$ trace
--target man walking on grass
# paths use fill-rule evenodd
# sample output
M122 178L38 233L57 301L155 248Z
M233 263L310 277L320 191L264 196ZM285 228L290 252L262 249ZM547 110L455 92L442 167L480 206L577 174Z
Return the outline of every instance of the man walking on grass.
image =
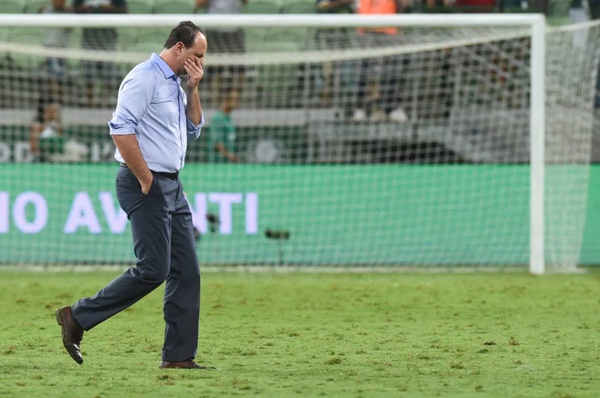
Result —
M207 46L206 38L199 28L191 22L181 22L170 34L160 55L152 54L150 59L135 66L121 83L116 109L109 124L111 135L116 145L115 158L120 164L116 180L116 192L120 205L130 219L137 263L94 295L56 311L57 322L61 327L63 343L70 356L79 364L83 363L80 347L83 333L132 305L166 281L163 312L166 323L161 368L176 368L199 369L206 368L195 363L198 341L200 297L200 275L195 243L191 212L178 175L184 164L188 137L198 139L204 121L198 88L204 74L204 58ZM185 90L180 86L182 75L187 75Z

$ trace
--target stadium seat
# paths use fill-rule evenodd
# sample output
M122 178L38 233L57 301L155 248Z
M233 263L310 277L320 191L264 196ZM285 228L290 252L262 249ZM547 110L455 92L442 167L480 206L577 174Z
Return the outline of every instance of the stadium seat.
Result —
M135 51L145 52L149 53L153 52L160 53L161 49L162 49L169 34L170 29L166 27L158 27L153 29L144 29L144 35L139 35L135 47Z
M51 5L49 0L26 0L24 7L25 12L30 14L34 13L38 13L42 7Z
M153 12L154 3L153 0L128 0L127 3L128 9L128 13L133 14L152 14Z
M23 13L25 10L25 4L20 0L0 0L0 14L12 14Z
M48 30L52 28L44 27L12 27L10 34L11 39L9 39L15 43L25 42L24 40L32 45L43 45L47 35Z
M82 35L82 28L80 27L75 27L71 32L69 36L69 45L68 43L69 48L79 48L81 47Z
M568 2L557 0L550 0L548 3L548 11L547 16L556 18L565 17L569 17L569 11L570 3Z
M295 50L304 49L308 46L308 42L315 34L314 28L308 28L306 27L302 28L298 27L293 29L283 29L278 35L282 39L281 41L285 43L293 43L293 46L289 46L288 50L293 51L295 46ZM287 14L315 14L316 12L315 1L299 0L286 0L282 7L282 13Z
M10 42L15 44L20 42L23 46L26 42L29 45L42 47L46 36L47 28L43 27L11 27L9 30L3 29L0 34L0 40ZM41 65L35 65L31 62L44 62L45 58L41 57L35 58L28 54L24 54L17 52L12 52L10 55L11 60L17 65L24 68L38 67Z
M140 28L136 27L117 27L118 39L118 46L119 50L124 51L136 51L137 47L141 33Z
M281 12L281 6L279 1L273 0L252 0L247 3L244 7L243 13L248 14L277 14Z
M293 1L287 0L282 7L282 13L287 14L314 14L316 11L315 2L310 2L303 0L297 0Z
M190 14L194 13L194 5L192 1L188 0L156 0L154 7L154 14Z

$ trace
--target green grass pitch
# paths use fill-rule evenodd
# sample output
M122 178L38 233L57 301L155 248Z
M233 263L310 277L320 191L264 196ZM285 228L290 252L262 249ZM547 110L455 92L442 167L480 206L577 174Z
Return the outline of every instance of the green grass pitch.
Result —
M268 397L563 397L600 397L600 272L592 270L584 274L535 276L523 272L489 273L389 273L293 273L203 272L200 346L197 361L219 370L159 370L163 328L161 307L162 287L129 309L85 333L82 347L85 363L79 367L63 349L53 310L96 292L117 274L113 272L0 272L0 397L228 397L245 396Z

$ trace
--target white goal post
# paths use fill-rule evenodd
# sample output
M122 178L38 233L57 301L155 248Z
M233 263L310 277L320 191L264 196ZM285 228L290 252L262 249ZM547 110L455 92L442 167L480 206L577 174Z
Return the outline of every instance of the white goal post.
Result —
M294 29L298 28L327 29L340 28L351 29L364 28L399 27L403 29L420 28L448 28L457 30L475 28L502 28L506 38L526 36L529 40L529 65L522 65L529 73L529 87L523 90L530 97L523 101L528 103L529 135L527 139L529 143L529 203L528 207L529 243L529 271L534 274L544 274L547 270L548 243L545 238L548 234L546 229L547 203L546 169L548 162L546 155L547 101L546 94L548 89L547 64L548 29L544 15L539 14L413 14L386 16L327 15L155 15L0 15L0 29L39 27L53 28L110 27L129 29L155 27L171 28L182 20L191 20L204 29L213 29L225 27ZM433 41L420 43L399 44L393 48L367 48L354 52L352 48L329 51L311 48L301 53L283 50L274 52L277 56L268 53L214 54L217 63L225 66L240 63L256 65L276 64L282 61L300 63L308 57L311 61L348 60L375 55L388 50L390 55L442 49L449 47L467 46L486 41L465 31L463 36L448 38L440 44ZM25 55L48 57L55 55L55 50L30 43L29 50L21 44L0 40L0 51L15 51ZM148 53L144 50L139 51L133 50L119 51L110 55L112 60L129 64L147 59ZM93 53L76 48L62 49L64 57L75 59L104 60L107 54L101 51ZM578 255L570 254L569 265L558 265L555 269L561 271L574 271L573 258ZM325 144L317 139L316 150L325 151ZM588 63L598 62L597 49L591 59ZM314 159L309 140L309 163ZM585 163L585 159L576 159L574 163ZM495 98L501 95L493 92L489 98ZM161 43L156 43L156 52L160 51ZM589 78L590 83L595 77L593 73ZM577 220L577 225L583 224L583 220ZM577 248L565 250L577 252ZM252 254L244 254L243 259ZM333 264L337 260L326 261ZM361 264L368 262L360 259Z

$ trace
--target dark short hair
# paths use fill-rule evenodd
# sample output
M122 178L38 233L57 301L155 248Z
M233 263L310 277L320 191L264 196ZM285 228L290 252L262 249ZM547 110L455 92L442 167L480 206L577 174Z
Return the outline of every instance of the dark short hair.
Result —
M50 95L48 96L41 95L38 99L37 108L35 117L35 121L40 123L44 123L45 119L44 115L46 107L55 103L59 104L59 101L54 97Z
M172 47L178 42L182 42L185 47L187 48L191 47L194 43L197 33L203 33L203 31L191 21L184 21L179 23L176 27L172 29L164 45L164 49L168 49Z

